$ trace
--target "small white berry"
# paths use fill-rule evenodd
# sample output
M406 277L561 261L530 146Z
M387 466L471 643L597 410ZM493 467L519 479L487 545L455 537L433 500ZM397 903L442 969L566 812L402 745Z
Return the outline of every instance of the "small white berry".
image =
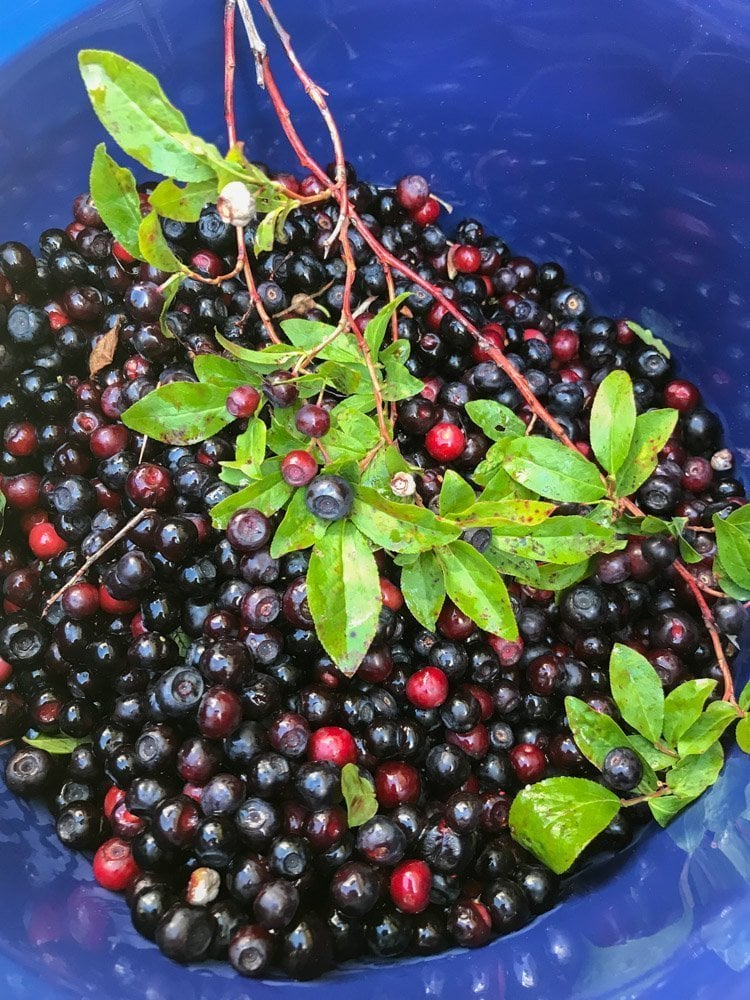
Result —
M186 901L191 905L199 906L206 905L216 900L221 887L221 879L219 874L216 870L206 867L196 868L191 874L186 889Z
M724 472L731 470L734 463L733 455L729 449L724 448L714 453L710 461L711 466L715 471Z
M217 199L217 212L224 221L234 226L246 226L256 217L256 200L247 185L240 181L231 181L223 187Z
M401 497L408 497L413 495L416 490L416 483L414 478L410 473L396 472L390 481L390 488L394 495Z

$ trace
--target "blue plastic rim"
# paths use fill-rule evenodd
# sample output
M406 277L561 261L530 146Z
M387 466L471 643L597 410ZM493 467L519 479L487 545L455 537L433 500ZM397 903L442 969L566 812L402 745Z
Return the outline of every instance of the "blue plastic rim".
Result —
M452 0L277 0L311 75L328 90L352 160L364 176L385 183L406 172L422 172L459 215L479 216L521 253L562 261L572 282L587 289L601 312L641 319L671 345L725 422L743 468L750 464L749 268L750 260L750 7L742 0L481 0L459 5ZM750 773L748 759L733 753L717 786L664 832L651 830L624 854L577 879L564 902L523 930L476 952L452 952L427 960L348 966L319 983L241 981L227 966L175 967L131 929L125 902L96 888L87 861L61 849L45 811L0 793L0 996L12 1000L96 997L100 1000L274 1000L281 997L342 1000L356 990L360 1000L392 995L404 1000L453 997L599 1000L624 997L745 1000L750 993L750 809L745 789ZM95 5L85 0L18 0L0 14L0 238L33 240L45 226L68 222L71 201L86 185L91 150L102 136L79 82L74 55L82 47L114 48L155 70L196 131L221 143L221 0L121 0ZM242 40L239 103L241 130L252 156L286 168L294 165L264 96L258 94ZM272 44L272 62L305 137L323 163L331 157L315 116Z

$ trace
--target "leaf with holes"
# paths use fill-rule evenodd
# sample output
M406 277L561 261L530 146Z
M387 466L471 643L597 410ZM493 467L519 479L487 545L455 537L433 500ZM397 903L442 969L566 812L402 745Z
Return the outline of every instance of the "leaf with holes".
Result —
M488 438L495 441L508 436L523 436L526 431L526 425L511 409L495 401L482 399L469 401L465 407L465 411L473 422L477 424Z
M358 486L350 517L360 530L378 546L390 551L415 553L448 543L460 537L460 529L451 523L440 519L428 509L411 504L401 504L389 500L372 488Z

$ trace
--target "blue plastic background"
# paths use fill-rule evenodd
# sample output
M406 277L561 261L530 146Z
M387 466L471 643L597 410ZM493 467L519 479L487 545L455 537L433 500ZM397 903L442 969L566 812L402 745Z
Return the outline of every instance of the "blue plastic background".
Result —
M381 0L277 0L308 69L329 91L351 158L368 177L386 182L409 170L425 173L442 196L488 222L520 252L562 260L573 280L589 289L602 311L641 316L678 352L728 426L744 467L750 462L748 267L750 255L750 10L743 0ZM93 887L87 862L60 849L47 816L2 792L0 802L0 996L9 1000L97 997L101 1000L271 1000L282 997L341 1000L355 990L361 1000L397 994L401 1000L453 997L601 1000L618 997L744 1000L750 995L750 809L745 790L750 771L747 759L733 754L718 786L665 832L651 831L625 854L578 880L568 900L524 930L479 951L386 965L350 966L319 984L242 982L222 966L188 970L171 965L131 930L125 903ZM17 0L0 10L0 238L33 238L45 225L65 223L72 197L85 187L91 148L102 137L78 81L74 53L83 46L114 48L156 70L196 131L222 141L220 0L121 0L96 6L83 0ZM276 165L294 165L246 63L240 75L240 122L252 154ZM305 98L295 92L281 55L271 46L278 76L316 154L328 160L325 139Z

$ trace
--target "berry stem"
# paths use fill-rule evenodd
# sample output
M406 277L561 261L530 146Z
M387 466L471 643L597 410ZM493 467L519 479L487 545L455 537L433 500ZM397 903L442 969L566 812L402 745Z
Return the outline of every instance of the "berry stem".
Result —
M138 512L110 539L93 555L88 558L84 563L62 587L49 598L41 613L43 618L54 604L72 585L79 581L93 565L108 551L126 536L134 526L140 522L145 516L156 512L151 508L144 508Z
M224 22L225 70L224 85L224 113L230 149L237 144L237 138L235 112L234 88L236 61L235 32L236 8L236 0L226 0Z
M346 204L351 221L382 265L397 271L420 288L433 296L434 300L463 325L478 344L508 377L536 417L568 448L575 450L575 445L555 419L537 399L527 381L508 360L503 352L485 339L481 332L443 292L386 249L370 231L353 207ZM265 44L255 45L251 38L251 45L264 86L284 132L300 163L330 189L330 179L308 151L292 122L290 112L278 88L270 66ZM730 670L711 611L690 570L678 559L674 562L675 569L688 585L700 610L704 624L709 634L724 681L723 699L735 705L734 689ZM314 85L294 54L289 36L279 23L268 0L258 0L272 21L298 78L318 106L319 100L325 107L324 117L335 151L342 148L337 127L318 88ZM643 517L643 513L632 501L625 499L622 505L635 516ZM342 251L351 253L343 227L341 235Z

